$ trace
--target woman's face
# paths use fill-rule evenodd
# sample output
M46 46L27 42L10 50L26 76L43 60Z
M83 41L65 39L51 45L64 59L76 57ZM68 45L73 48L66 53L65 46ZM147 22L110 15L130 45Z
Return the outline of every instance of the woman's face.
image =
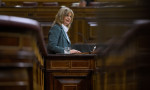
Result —
M64 17L63 23L66 27L67 26L71 23L72 16L71 12L69 13Z

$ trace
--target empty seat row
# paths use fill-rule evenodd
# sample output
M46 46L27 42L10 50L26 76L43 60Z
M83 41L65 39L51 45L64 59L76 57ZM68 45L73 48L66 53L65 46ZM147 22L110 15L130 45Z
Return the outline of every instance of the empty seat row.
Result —
M58 2L43 2L42 5L45 6L58 6ZM23 6L38 6L38 2L23 2Z

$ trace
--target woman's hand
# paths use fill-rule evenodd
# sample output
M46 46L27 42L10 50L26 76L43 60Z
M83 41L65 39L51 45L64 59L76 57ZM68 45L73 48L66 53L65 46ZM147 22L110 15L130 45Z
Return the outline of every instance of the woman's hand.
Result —
M70 54L82 53L80 51L73 49L71 49L70 52Z

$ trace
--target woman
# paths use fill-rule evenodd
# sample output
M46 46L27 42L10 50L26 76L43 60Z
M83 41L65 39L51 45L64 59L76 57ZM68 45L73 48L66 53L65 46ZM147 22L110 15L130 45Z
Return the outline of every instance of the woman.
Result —
M72 10L70 8L66 7L62 7L58 12L53 23L48 35L48 46L47 48L49 53L53 54L60 53L65 53L64 50L65 47L71 47L71 43L69 38L67 34L68 31L70 27L73 20L74 14ZM77 50L71 49L70 52L70 54L77 53L81 53L81 52Z

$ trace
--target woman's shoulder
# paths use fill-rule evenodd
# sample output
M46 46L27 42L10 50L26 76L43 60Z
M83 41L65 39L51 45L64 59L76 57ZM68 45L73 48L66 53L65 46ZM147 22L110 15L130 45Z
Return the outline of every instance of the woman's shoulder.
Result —
M62 25L56 24L53 26L51 27L54 28L61 29L63 27L61 26Z
M62 27L58 24L56 24L52 26L49 32L58 33L60 33L62 30L61 31Z

